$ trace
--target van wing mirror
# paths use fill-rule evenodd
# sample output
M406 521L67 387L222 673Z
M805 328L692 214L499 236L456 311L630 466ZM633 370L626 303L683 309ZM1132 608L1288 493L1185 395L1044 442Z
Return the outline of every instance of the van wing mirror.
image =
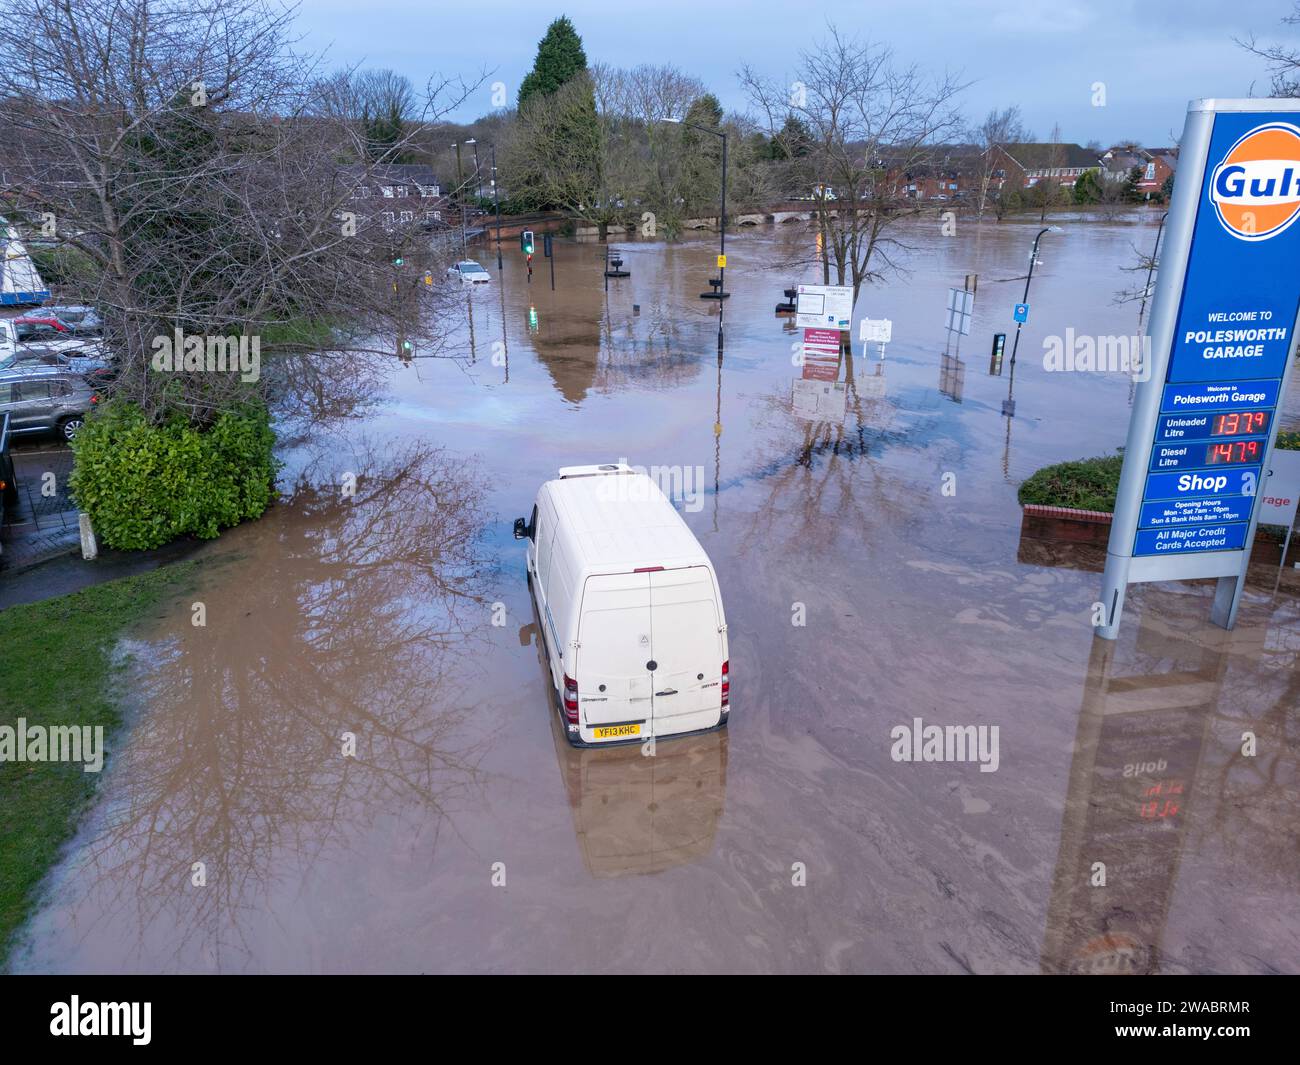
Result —
M517 518L514 522L513 531L515 540L519 540L528 538L529 532L525 518Z

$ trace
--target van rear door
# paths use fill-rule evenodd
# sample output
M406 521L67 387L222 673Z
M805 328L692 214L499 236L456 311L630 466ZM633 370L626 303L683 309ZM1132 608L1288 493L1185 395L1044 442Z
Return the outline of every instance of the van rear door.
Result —
M720 702L722 646L714 583L709 569L701 566L650 572L650 591L652 638L656 668L653 679L655 721L717 708Z
M653 659L651 617L650 573L589 576L585 582L578 636L579 647L575 665L582 725L595 725L648 721L651 716L652 675L647 666Z

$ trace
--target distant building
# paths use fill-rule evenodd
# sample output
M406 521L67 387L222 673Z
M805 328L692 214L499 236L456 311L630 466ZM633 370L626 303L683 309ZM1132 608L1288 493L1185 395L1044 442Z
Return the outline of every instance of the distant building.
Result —
M354 166L347 168L349 178L356 183L350 202L360 213L378 221L387 231L416 225L427 230L446 228L450 225L450 201L431 167L424 164L373 164L368 167Z
M900 189L905 198L928 202L942 202L961 201L969 195L977 195L981 170L981 152L975 145L936 145L931 156L925 162L904 168L900 177Z
M1124 144L1112 147L1103 154L1102 159L1105 166L1104 175L1108 181L1124 182L1135 167L1140 171L1138 190L1142 193L1158 193L1163 187L1166 180L1177 171L1178 148L1158 148L1146 149L1133 144Z
M1016 143L994 146L989 149L990 187L999 190L1007 186L1022 189L1033 187L1041 182L1052 182L1071 188L1088 170L1099 171L1105 166L1098 153L1073 143Z

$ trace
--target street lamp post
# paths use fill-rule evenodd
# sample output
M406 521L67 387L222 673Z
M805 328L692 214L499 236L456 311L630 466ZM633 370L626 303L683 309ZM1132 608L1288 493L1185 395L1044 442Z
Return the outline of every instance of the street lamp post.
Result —
M496 220L496 237L498 268L499 274L503 268L501 245L501 217L497 176L497 170L495 158L495 143L491 147L492 182Z
M463 143L468 146L472 145L474 149L475 175L476 199L481 199L481 173L477 143L476 139L470 138Z
M463 177L461 151L461 143L457 142L452 145L456 149L457 172L457 178L456 195L460 211L462 236L462 252L463 256L467 255L467 244L465 218L465 211L463 201L464 192L463 185Z
M717 291L701 294L701 298L716 298L719 302L718 350L722 351L724 343L723 320L723 302L729 295L725 290L725 266L721 265L725 260L726 202L728 147L728 134L724 131L674 118L667 118L663 120L721 137L722 143L721 192L721 210L719 232L720 237L719 256L719 273Z
M1043 235L1050 232L1062 232L1061 226L1052 225L1043 228L1037 235L1033 244L1029 259L1029 267L1026 279L1026 283L1021 303L1027 305L1030 286L1037 259L1039 244ZM1018 320L1010 364L1008 402L1004 405L1004 412L1009 416L1014 415L1014 402L1012 394L1018 344L1023 324L1023 320Z

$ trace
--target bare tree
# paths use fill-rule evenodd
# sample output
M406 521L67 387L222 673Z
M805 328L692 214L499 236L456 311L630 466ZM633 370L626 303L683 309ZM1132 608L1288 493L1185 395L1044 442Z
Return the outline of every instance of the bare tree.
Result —
M1238 39L1237 43L1255 55L1265 60L1269 67L1272 78L1271 86L1273 95L1277 97L1300 97L1300 49L1288 44L1272 44L1262 43L1253 35L1242 42ZM1290 26L1300 26L1300 0L1295 0L1292 12L1282 18L1282 24Z
M978 175L978 209L981 214L988 203L993 172L996 167L993 150L998 147L1033 140L1033 135L1026 130L1023 124L1019 107L1013 105L1001 110L991 109L981 124L970 131L970 139L981 151Z
M365 101L375 86L352 77L325 79L313 57L299 54L291 37L293 11L264 0L6 0L0 12L0 140L7 152L0 197L90 263L90 278L77 296L102 308L108 345L121 369L113 388L159 419L180 408L199 426L251 395L305 381L326 392L330 377L348 376L351 356L397 354L402 336L437 335L424 287L394 264L416 251L412 233L393 233L357 209L358 191L373 180L374 152ZM263 363L261 377L206 370L214 345L239 337L257 339ZM200 339L201 361L160 372L151 357L177 332ZM418 114L425 120L462 99L466 87L438 81L429 86ZM380 157L403 147L399 138Z
M810 135L809 155L819 183L834 188L836 199L824 195L816 199L816 220L822 239L823 276L854 287L855 298L863 283L877 279L896 265L895 254L903 244L894 234L893 223L922 209L904 193L905 174L932 162L935 146L962 129L953 103L963 87L952 74L930 77L916 66L897 63L890 48L843 35L832 25L827 39L811 50L801 53L792 91L787 83L770 79L745 66L740 76L752 103L764 119L769 136L775 136L791 113L803 123Z

